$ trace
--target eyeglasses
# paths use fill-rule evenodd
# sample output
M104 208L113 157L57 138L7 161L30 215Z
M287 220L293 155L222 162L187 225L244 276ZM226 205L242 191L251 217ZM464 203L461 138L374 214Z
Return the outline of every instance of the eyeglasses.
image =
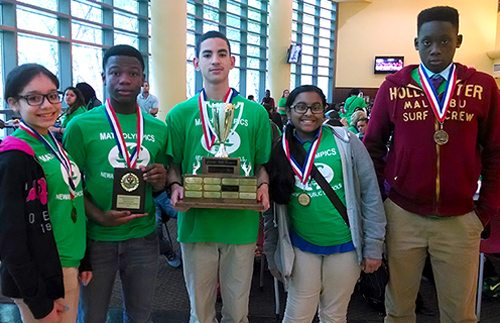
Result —
M306 113L308 109L310 109L312 113L317 114L323 113L324 112L324 108L322 104L320 103L315 103L311 105L308 105L304 103L298 103L296 104L291 106L296 112L300 114L304 114Z
M53 92L43 95L45 94L34 94L22 96L18 97L26 100L27 104L31 106L35 106L42 105L45 99L47 99L50 103L55 104L61 103L64 96L65 95L61 92L57 91L58 92Z

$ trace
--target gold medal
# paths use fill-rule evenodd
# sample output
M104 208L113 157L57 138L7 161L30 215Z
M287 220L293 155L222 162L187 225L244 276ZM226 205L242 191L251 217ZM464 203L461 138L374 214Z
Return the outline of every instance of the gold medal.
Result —
M435 132L433 136L435 143L441 146L441 145L445 145L449 140L449 136L447 132L445 130L441 129Z
M140 182L138 176L133 173L125 173L122 177L120 181L120 183L123 189L128 192L132 192L136 190L139 186Z
M311 197L306 193L302 193L298 195L298 201L300 205L305 206L309 205L311 201Z
M77 218L77 212L75 208L76 207L73 207L71 213L71 218L74 224L75 222L76 224Z

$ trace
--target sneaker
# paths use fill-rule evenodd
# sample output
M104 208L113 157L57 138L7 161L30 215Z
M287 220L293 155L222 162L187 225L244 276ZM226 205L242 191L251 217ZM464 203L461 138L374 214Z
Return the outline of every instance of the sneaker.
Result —
M496 298L500 297L500 279L497 275L493 277L487 278L483 283L483 294L489 297L493 297Z
M168 264L172 267L176 268L180 267L181 263L181 257L175 252L173 252L169 254L164 254L165 257Z

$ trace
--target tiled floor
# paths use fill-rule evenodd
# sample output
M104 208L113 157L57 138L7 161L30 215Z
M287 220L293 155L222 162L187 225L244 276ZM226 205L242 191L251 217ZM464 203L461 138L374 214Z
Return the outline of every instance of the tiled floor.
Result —
M181 268L173 269L161 258L159 263L160 267L153 305L153 322L162 323L187 323L189 316L189 303L185 287ZM259 264L257 259L250 298L249 317L250 323L272 323L276 322L273 288L273 280L268 271L264 272L264 286L262 290L259 286ZM366 303L359 293L355 293L350 303L348 318L349 323L383 322L383 318ZM418 315L417 323L438 323L436 299L434 289L431 283L423 281L421 291L426 305L436 313L434 316L428 316ZM489 299L484 296L483 301L481 322L488 323L500 323L500 299ZM16 323L20 322L18 309L5 298L0 298L0 323ZM119 281L117 281L111 302L111 306L107 323L117 323L122 321L121 299L119 285ZM170 232L175 232L175 221L169 221ZM219 314L221 304L217 303ZM283 295L281 298L283 303Z

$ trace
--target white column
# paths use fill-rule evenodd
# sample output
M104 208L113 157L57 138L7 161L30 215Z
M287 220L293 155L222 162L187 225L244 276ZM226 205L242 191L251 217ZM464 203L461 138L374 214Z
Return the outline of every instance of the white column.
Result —
M290 65L286 63L287 55L287 50L291 44L292 24L293 0L271 0L269 6L269 78L271 94L277 104L280 97L284 89L289 89L290 83Z
M164 120L169 110L176 104L186 100L186 67L187 63L186 59L187 9L187 0L151 0L151 49L152 56L151 77L151 93L159 98L160 105L158 118Z

